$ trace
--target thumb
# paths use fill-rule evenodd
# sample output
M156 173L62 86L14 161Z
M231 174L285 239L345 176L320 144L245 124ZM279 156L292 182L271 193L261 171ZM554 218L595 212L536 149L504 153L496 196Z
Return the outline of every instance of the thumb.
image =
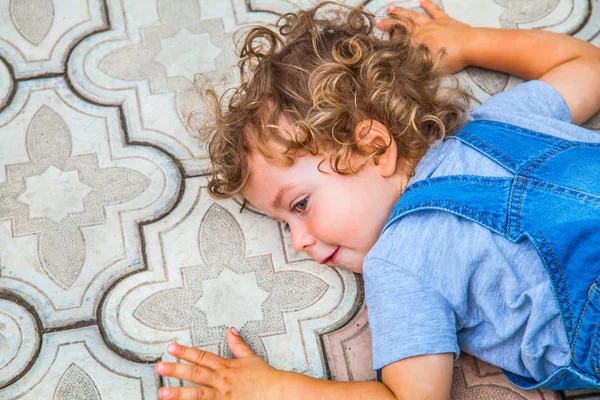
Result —
M253 356L255 356L255 354L245 342L244 340L236 329L237 328L231 328L227 334L227 340L230 348L233 354L237 358L243 358Z

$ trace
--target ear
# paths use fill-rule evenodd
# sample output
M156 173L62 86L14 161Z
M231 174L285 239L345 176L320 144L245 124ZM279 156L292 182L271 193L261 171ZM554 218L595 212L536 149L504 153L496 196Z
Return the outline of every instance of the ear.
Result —
M359 147L365 150L370 151L386 148L385 153L378 158L374 159L374 163L383 177L390 177L395 173L398 159L396 143L392 136L384 125L377 120L366 119L359 122L356 126L354 132L355 138Z

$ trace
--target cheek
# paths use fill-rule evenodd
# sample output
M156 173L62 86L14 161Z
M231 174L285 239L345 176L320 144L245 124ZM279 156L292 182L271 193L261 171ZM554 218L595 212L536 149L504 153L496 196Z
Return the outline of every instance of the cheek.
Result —
M311 207L308 218L306 219L307 223L306 227L311 234L323 241L328 242L334 233L337 225L336 221L338 221L338 210L329 198L319 199L315 197L310 207Z
M340 186L335 195L335 202L328 209L327 218L333 219L334 229L337 235L342 238L346 237L350 240L357 246L369 246L373 244L379 236L380 232L379 226L383 217L383 221L387 220L388 214L385 210L385 202L384 195L377 186L374 184L376 177L368 178L357 178L348 184Z
M324 241L338 242L351 232L355 234L360 231L359 222L363 220L360 207L354 200L351 193L339 191L333 193L326 194L316 202L317 206L311 211L310 227L312 232Z

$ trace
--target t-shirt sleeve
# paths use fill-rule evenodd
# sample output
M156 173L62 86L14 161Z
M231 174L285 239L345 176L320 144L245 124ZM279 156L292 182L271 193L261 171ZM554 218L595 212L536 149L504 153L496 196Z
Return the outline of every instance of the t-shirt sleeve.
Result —
M378 370L389 364L413 356L431 354L452 353L459 354L456 330L455 314L449 302L440 294L417 277L400 267L380 258L367 257L363 266L363 273L369 322L372 335L373 367Z
M540 116L570 123L572 122L571 115L567 105L561 95L551 86L541 81L533 80L522 83L507 91L499 93L491 97L480 106L472 111L470 116L470 120L492 119L498 112Z

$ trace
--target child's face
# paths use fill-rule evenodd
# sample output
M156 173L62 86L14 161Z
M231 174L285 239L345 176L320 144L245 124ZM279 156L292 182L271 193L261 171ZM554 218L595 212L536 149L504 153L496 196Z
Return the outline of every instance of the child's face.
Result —
M383 177L378 166L371 161L358 175L342 176L330 171L328 160L321 165L321 170L332 173L326 174L321 172L316 168L323 157L309 155L296 158L294 163L290 168L271 164L256 152L249 161L250 179L243 191L244 197L250 202L272 218L287 223L290 229L292 245L295 251L306 253L316 261L334 267L345 268L361 274L364 257L377 240L394 205L401 193L403 178L397 174ZM281 197L276 201L281 190Z

